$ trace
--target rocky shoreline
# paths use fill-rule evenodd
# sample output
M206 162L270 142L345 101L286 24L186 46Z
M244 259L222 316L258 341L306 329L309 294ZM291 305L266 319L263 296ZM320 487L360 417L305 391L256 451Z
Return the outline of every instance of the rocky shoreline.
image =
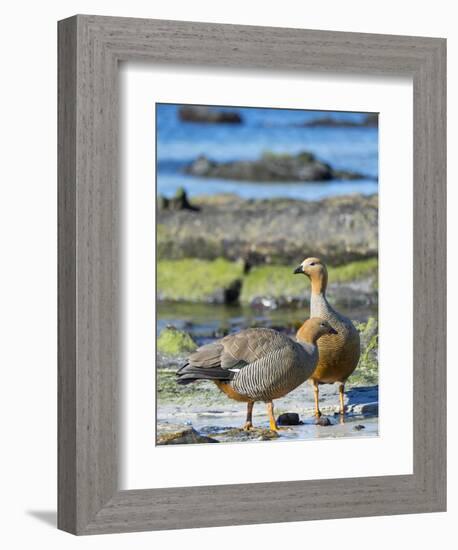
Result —
M310 255L323 257L329 265L341 265L349 262L378 257L378 195L366 196L356 194L328 198L316 201L305 201L290 199L245 200L235 195L217 195L192 198L193 210L186 208L159 208L157 214L157 253L159 259L173 259L194 258L210 260L221 258L233 261L242 260L250 265L269 264L293 264Z
M157 295L159 301L169 302L184 301L217 304L248 304L258 308L301 307L309 301L309 286L303 279L292 275L292 269L306 256L319 256L328 264L330 272L328 294L337 306L372 306L377 304L378 197L358 195L328 198L318 201L304 201L289 199L245 200L235 195L202 196L189 200L181 189L175 198L160 202L157 217Z
M190 175L199 177L257 182L320 182L332 180L355 180L368 177L357 172L336 169L330 165L318 159L310 152L304 151L295 155L266 152L258 160L238 160L227 162L219 162L212 160L203 154L186 167L184 171Z

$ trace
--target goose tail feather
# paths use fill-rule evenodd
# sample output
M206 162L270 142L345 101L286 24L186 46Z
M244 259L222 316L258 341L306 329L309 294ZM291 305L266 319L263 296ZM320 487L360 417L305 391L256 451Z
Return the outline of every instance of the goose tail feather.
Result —
M177 384L186 385L199 380L211 380L228 381L232 380L235 374L234 372L217 367L206 368L193 366L187 363L176 372L177 380Z

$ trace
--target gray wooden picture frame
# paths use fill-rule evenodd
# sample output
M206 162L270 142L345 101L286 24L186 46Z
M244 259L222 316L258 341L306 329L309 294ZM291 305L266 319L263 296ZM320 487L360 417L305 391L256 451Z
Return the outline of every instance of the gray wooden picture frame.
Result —
M446 507L446 52L445 39L367 34L78 15L58 22L59 78L59 155L58 170L59 236L58 465L58 528L77 534L90 534L278 522L379 515L445 511ZM412 75L414 87L414 380L413 388L414 460L413 475L403 475L197 487L130 490L118 490L118 455L119 267L118 62L140 60L158 64L192 65L296 72L320 71L374 75Z

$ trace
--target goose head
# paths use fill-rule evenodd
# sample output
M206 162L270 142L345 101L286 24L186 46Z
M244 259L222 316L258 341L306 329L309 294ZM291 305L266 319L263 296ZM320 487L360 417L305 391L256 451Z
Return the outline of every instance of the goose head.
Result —
M324 319L318 317L314 317L305 321L298 331L296 336L299 341L304 342L311 344L315 344L320 337L326 335L335 335L339 333Z
M328 278L328 274L326 266L319 258L311 257L306 259L292 272L295 274L304 274L311 280L312 286L312 292L316 292L320 293L325 291L326 289Z

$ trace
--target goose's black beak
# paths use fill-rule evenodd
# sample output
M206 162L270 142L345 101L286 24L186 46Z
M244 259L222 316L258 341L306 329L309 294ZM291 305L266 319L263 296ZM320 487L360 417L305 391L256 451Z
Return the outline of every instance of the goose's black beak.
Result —
M302 265L300 265L294 270L293 274L298 274L303 273L303 270Z
M333 328L331 328L329 332L331 334L337 335L339 333Z

